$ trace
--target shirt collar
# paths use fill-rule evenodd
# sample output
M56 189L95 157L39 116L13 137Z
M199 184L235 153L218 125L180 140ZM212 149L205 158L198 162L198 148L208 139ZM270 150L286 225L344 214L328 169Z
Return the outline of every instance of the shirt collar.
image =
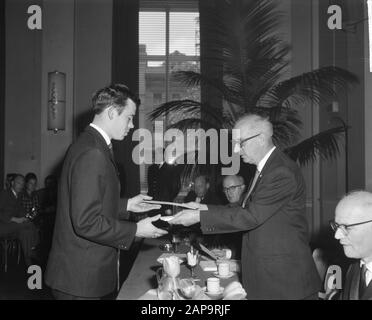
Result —
M262 172L262 170L266 163L268 159L272 153L275 149L276 148L275 146L271 148L261 160L258 164L257 166L257 170L260 172Z
M365 263L367 270L368 268L369 272L372 272L372 261L367 263L366 263L362 260L360 260L360 267L362 267Z
M107 145L110 145L111 144L111 140L105 131L98 126L92 123L90 123L90 126L97 130L103 137Z

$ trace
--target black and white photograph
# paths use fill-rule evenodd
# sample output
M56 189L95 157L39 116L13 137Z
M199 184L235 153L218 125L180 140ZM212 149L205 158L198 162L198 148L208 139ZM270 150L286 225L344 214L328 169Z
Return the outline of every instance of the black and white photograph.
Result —
M372 300L372 0L0 0L0 181L0 300L93 300L136 301L134 312L138 317L163 316L168 318L202 316L230 317L237 314L236 304L259 300Z

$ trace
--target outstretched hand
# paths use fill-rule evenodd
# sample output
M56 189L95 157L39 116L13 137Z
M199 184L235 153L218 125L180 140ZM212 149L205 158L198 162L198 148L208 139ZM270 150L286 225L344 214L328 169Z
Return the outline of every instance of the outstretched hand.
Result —
M200 211L198 210L182 210L182 211L176 214L173 219L169 220L169 224L180 224L185 226L189 226L197 223L200 222Z
M129 198L127 205L127 209L128 211L137 212L146 212L152 210L160 209L161 205L146 203L145 200L150 200L153 198L152 197L145 195L140 194L130 199Z
M152 222L158 220L160 217L160 215L156 215L156 216L143 219L137 223L137 228L136 235L137 237L148 238L157 238L164 235L168 233L167 231L157 228L152 224Z

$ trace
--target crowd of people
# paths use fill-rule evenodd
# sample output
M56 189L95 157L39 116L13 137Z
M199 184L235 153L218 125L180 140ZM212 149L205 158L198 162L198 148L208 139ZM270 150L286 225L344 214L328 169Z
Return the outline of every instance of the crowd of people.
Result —
M20 242L23 254L24 262L27 267L35 263L44 263L46 258L42 249L47 248L50 244L57 202L57 181L55 177L51 175L46 178L44 188L37 189L38 183L37 176L31 172L24 175L16 173L7 174L5 182L4 188L0 193L0 238L5 239L16 239Z

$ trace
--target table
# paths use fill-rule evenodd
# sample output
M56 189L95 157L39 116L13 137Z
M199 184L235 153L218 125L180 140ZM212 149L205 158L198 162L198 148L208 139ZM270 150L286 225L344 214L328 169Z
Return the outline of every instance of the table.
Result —
M117 299L120 300L136 300L146 293L148 291L157 287L155 272L161 265L155 260L163 253L159 247L162 244L169 242L164 238L159 238L157 239L145 239L142 244L137 257L129 274L126 280L123 284L118 294ZM195 274L201 281L197 283L201 286L205 286L205 282L208 277L214 276L212 272L206 272L201 269L199 265L195 269ZM225 287L229 283L235 280L239 280L239 276L236 274L228 279L220 279L221 286ZM185 278L190 277L190 271L185 264L181 264L181 270L180 277ZM183 252L182 247L180 247L180 252Z

